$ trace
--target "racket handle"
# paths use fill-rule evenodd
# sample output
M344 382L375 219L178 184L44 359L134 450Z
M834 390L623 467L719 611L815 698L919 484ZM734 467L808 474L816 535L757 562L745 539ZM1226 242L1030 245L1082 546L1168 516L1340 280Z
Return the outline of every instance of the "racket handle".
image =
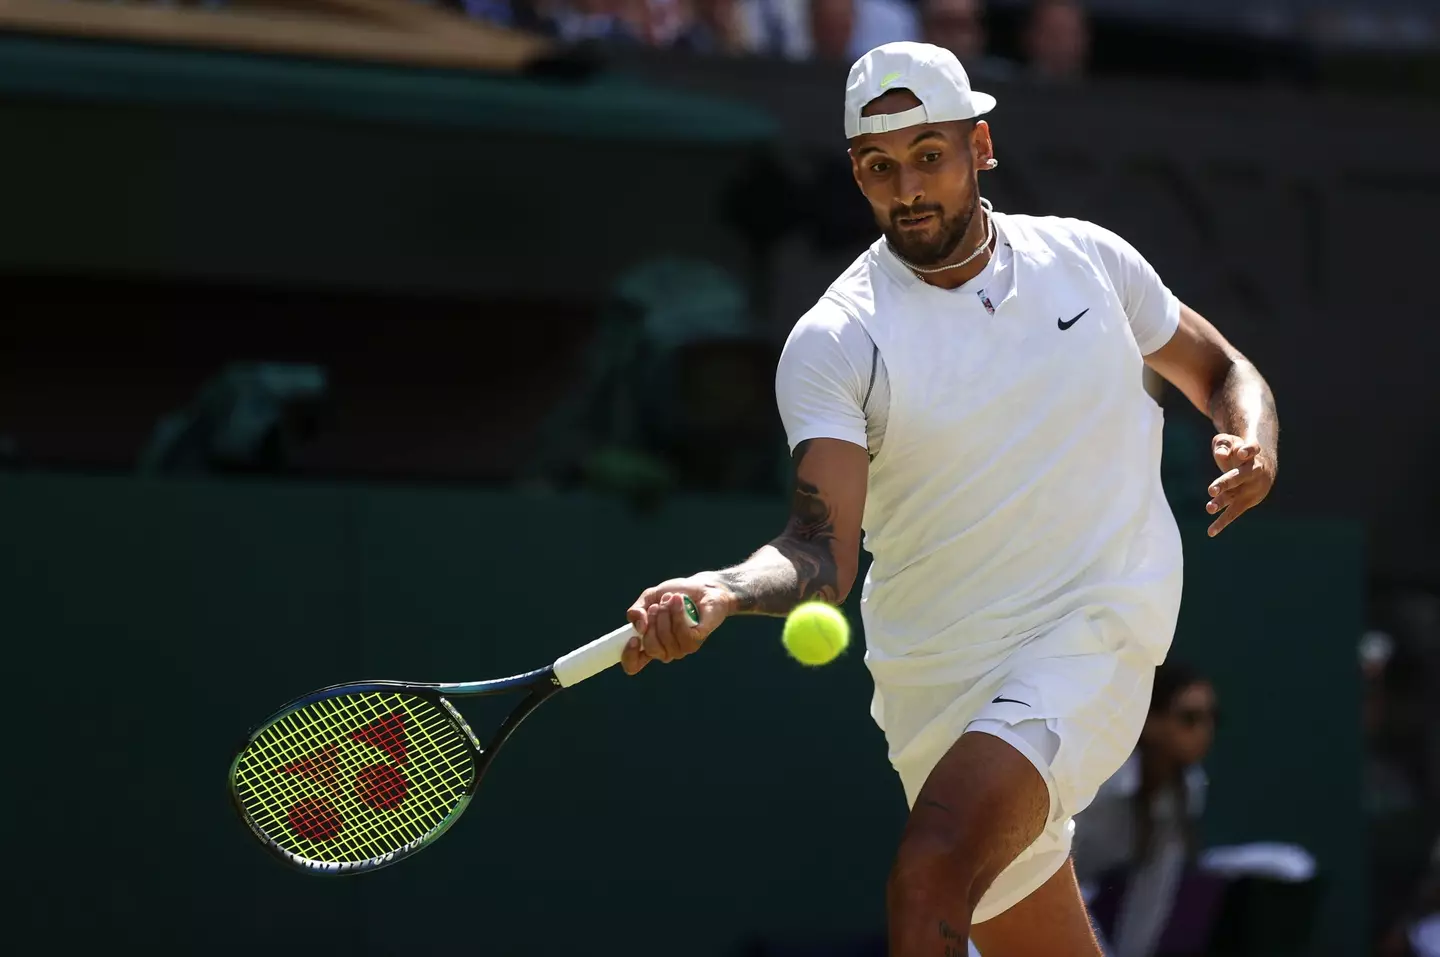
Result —
M637 634L633 626L627 624L561 657L554 662L552 669L562 687L571 687L619 663L624 649L629 640ZM698 611L689 597L684 597L685 612L693 626L699 623Z
M637 632L628 624L563 656L555 661L552 668L562 687L571 687L619 663L626 644Z

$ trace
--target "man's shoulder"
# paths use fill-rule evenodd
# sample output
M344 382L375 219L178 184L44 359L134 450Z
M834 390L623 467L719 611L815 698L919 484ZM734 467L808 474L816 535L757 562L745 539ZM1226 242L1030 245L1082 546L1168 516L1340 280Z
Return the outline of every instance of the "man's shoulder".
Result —
M797 320L787 337L784 351L839 348L847 352L862 340L869 340L861 316L861 307L856 303L864 297L853 298L831 288L812 307Z
M825 331L837 335L842 329L853 326L863 327L863 318L873 314L876 288L888 280L879 266L877 259L877 246L871 246L857 257L830 285L811 309L800 318L795 327L795 332L810 331Z
M1001 224L1006 233L1006 239L1014 244L1017 240L1023 245L1044 247L1053 250L1069 250L1087 255L1098 243L1104 242L1114 234L1106 228L1087 220L1072 217L1001 213Z

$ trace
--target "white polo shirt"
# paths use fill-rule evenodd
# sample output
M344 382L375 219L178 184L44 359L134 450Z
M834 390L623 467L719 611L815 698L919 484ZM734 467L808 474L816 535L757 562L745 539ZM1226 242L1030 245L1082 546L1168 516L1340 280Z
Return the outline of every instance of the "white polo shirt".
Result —
M778 366L777 401L792 449L804 440L828 436L868 448L871 461L863 528L873 561L861 594L869 666L879 687L937 685L982 672L1072 615L1088 616L1112 641L1141 646L1158 662L1170 645L1179 604L1182 561L1179 536L1159 479L1162 414L1143 386L1143 356L1166 344L1179 324L1179 302L1135 248L1106 229L1078 220L993 214L999 234L996 253L980 276L954 291L924 283L898 261L882 238L857 259L791 331Z

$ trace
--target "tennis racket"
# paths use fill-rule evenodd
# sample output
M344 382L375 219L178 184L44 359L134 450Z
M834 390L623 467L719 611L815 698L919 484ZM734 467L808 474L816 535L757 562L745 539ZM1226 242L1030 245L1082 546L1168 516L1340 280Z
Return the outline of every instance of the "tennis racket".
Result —
M326 687L290 702L249 734L230 765L229 786L233 805L254 836L279 860L308 873L333 875L366 873L408 858L440 837L462 814L503 743L535 708L553 695L619 663L624 646L637 632L628 624L565 655L544 668L506 678L462 683L356 682ZM449 698L524 694L483 746ZM683 604L692 624L699 624L695 606L687 597Z

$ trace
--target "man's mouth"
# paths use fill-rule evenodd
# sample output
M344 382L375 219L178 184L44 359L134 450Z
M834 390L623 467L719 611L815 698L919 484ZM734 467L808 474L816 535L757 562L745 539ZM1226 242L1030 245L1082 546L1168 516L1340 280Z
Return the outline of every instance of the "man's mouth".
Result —
M895 218L895 222L898 227L904 229L910 229L928 225L932 221L937 217L934 213L917 213L906 216L900 216Z

